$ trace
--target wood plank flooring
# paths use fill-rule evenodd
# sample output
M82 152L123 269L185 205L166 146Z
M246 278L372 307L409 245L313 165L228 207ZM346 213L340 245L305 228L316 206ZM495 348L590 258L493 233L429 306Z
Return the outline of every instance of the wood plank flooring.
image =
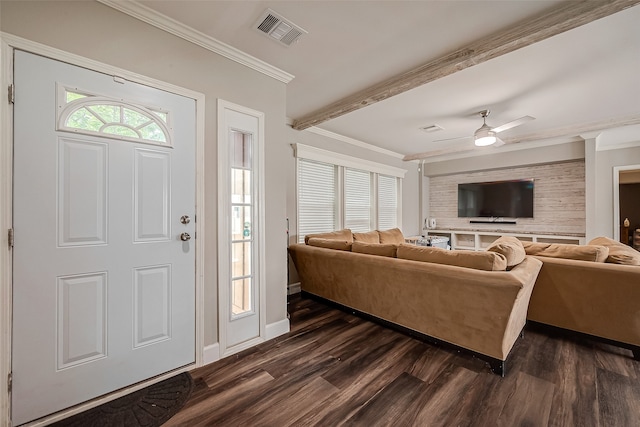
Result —
M509 359L505 378L492 374L487 363L466 353L429 344L311 300L295 296L290 301L291 333L192 372L196 385L189 402L164 426L488 426L640 426L640 362L633 360L631 351L581 338L569 338L546 331L526 328L524 337L518 340Z

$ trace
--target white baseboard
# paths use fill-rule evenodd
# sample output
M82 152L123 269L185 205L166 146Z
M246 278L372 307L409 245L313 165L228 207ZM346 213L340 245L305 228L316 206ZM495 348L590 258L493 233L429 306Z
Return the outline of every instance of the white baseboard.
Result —
M283 320L270 324L266 325L265 334L265 340L269 340L277 337L284 334L289 333L290 329L289 319L283 319Z
M301 292L301 284L300 282L296 282L288 285L288 295L296 294Z
M204 347L203 353L203 366L220 360L220 350L219 343L215 343Z

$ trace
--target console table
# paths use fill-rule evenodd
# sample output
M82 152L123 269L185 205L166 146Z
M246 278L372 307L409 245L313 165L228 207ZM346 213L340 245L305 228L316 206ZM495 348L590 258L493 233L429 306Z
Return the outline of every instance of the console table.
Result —
M522 241L549 243L584 244L585 236L575 235L557 235L528 233L524 232L514 233L510 232L470 230L436 229L429 229L424 231L428 235L448 236L450 240L451 249L484 250L498 238L502 236L513 236Z

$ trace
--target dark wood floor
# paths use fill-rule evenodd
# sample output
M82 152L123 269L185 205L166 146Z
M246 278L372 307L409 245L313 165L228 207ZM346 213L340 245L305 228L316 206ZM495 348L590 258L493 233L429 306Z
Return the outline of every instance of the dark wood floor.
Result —
M308 299L297 297L290 300L291 333L192 372L196 385L190 400L165 426L420 426L640 426L640 362L633 360L631 351L579 338L567 338L556 334L527 329L514 347L505 379L492 374L487 363L469 355L423 342Z

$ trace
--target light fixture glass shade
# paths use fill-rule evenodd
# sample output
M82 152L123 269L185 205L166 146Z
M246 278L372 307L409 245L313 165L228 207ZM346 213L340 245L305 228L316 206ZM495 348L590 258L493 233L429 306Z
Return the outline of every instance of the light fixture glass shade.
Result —
M474 132L474 142L476 146L486 146L494 144L497 140L496 136L496 132L492 131L488 125L482 124L484 125Z

